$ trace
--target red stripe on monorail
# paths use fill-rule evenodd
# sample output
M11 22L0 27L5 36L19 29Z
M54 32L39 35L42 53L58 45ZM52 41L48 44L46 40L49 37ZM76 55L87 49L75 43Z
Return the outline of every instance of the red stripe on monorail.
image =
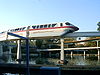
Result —
M33 29L29 29L29 31L36 30L42 30L49 29L53 29L64 28L70 28L77 29L73 26L65 26L61 27L57 27L45 28Z
M75 31L79 29L78 28L73 26L64 26L60 27L55 27L45 28L33 29L29 29L28 31L39 30L52 29L65 28L73 28ZM23 32L24 32L28 30L24 30L22 31L17 31L11 33Z

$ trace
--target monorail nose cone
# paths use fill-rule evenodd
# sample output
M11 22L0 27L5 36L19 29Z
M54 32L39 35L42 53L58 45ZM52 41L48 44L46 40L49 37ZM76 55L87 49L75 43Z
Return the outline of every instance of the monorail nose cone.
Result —
M80 29L77 27L74 28L76 32L78 30Z

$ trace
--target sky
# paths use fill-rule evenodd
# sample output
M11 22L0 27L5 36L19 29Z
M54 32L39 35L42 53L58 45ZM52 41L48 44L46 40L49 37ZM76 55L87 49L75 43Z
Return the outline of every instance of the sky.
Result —
M43 24L50 23L65 22L69 22L78 27L79 27L79 31L78 32L96 31L97 31L98 26L97 25L97 24L100 20L100 0L0 0L0 31L6 31L6 30L20 27L36 24Z

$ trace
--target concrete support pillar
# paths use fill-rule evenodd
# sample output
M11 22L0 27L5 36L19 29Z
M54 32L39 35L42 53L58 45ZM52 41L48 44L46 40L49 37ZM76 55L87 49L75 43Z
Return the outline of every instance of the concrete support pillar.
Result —
M84 56L86 56L86 51L84 49Z
M86 57L86 51L84 49L84 60Z
M11 62L12 60L12 52L11 51L12 47L10 45L9 48L9 55L8 62Z
M17 42L18 46L17 49L17 60L18 62L17 63L21 64L21 57L22 59L21 54L21 40L18 40Z
M100 50L98 49L97 48L98 51L98 55L97 53L98 59L99 61L100 59ZM99 47L99 41L97 39L97 47Z
M62 38L60 39L61 43L61 51L60 56L60 60L64 61L64 38Z
M99 41L97 39L97 47L99 47Z
M4 55L3 54L3 46L4 45L0 44L0 56Z
M71 51L71 60L73 57L73 51Z

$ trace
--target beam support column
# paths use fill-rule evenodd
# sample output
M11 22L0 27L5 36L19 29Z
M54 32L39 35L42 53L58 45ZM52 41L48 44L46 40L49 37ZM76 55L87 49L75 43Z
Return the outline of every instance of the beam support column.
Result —
M97 39L97 47L99 47L99 41Z
M86 57L86 51L84 49L84 61Z
M21 54L21 40L18 40L17 43L18 44L17 49L17 63L21 64L21 57L22 59Z
M97 49L98 51L98 55L97 53L98 59L99 61L100 59L100 49L99 48ZM97 39L97 47L100 47L99 46L99 41Z
M98 48L98 56L100 56L100 50Z
M73 51L71 51L71 60L73 57Z
M61 47L60 58L61 61L64 61L64 38L62 38L60 39L61 43Z

